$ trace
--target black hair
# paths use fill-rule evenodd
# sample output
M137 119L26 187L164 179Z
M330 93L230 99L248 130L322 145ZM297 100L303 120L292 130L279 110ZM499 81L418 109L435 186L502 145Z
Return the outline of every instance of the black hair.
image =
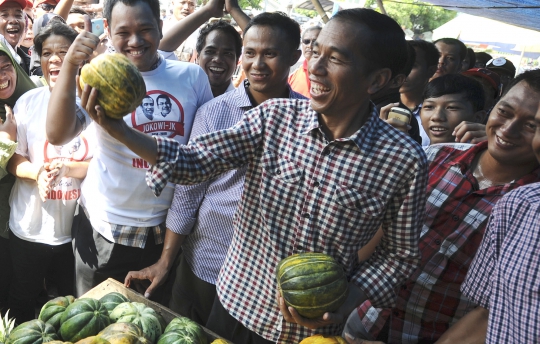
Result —
M513 80L504 92L503 96L504 95L511 89L515 86L522 81L525 81L529 87L533 89L536 92L540 93L540 69L536 69L536 70L527 71L519 75L513 79Z
M408 76L412 70L413 67L416 59L416 52L414 48L407 41L407 48L408 52L407 57L407 61L403 69L399 74L403 74L406 76Z
M76 6L74 6L70 9L69 14L75 14L88 15L90 16L88 12L86 12L83 8Z
M75 40L78 34L74 29L58 20L51 20L45 27L41 29L39 33L34 39L34 45L36 53L41 57L43 46L43 44L46 39L53 35L62 36L66 38L70 41L70 45Z
M370 9L362 8L356 8L339 11L335 14L330 21L338 20L351 22L352 24L366 27L370 32L362 36L358 44L361 48L361 55L369 62L365 72L369 73L375 69L390 68L393 78L404 69L407 61L403 57L408 55L404 32L396 21L387 16Z
M485 98L483 87L477 80L460 74L448 74L432 80L427 84L423 95L423 99L426 100L430 98L437 98L449 94L465 94L465 99L471 103L474 112L480 111L484 108Z
M112 16L112 11L115 5L120 2L127 6L134 6L140 2L148 4L151 10L152 14L158 25L159 25L161 19L160 14L160 5L158 0L105 0L103 7L103 16L111 26L112 20L111 22Z
M493 59L493 57L489 54L485 52L475 52L475 59L476 63L480 63L482 64L482 68L485 68L486 65L489 60Z
M160 98L161 99L165 99L167 104L172 105L171 99L168 96L161 94L157 96L155 103L158 104Z
M467 54L467 48L464 43L457 39L451 38L442 38L432 42L435 44L439 42L449 45L459 46L460 53L459 51L460 56L460 63L464 60Z
M250 20L243 32L244 37L245 37L249 29L254 26L267 26L281 30L286 36L286 40L291 51L296 51L300 44L300 28L299 24L284 13L280 12L263 12Z
M4 51L0 50L0 56L6 56L10 58L10 62L11 60L11 56L9 55Z
M474 67L476 63L476 58L474 50L470 48L467 48L467 55L469 62L468 69L474 68Z
M142 98L144 99L148 98L152 100L152 103L154 103L154 99L149 95L147 95Z
M233 39L235 45L234 49L236 56L236 62L240 58L242 51L242 41L241 37L234 27L230 24L222 20L216 22L208 24L201 29L199 35L197 39L196 48L197 53L200 55L201 52L206 45L206 38L212 31L217 30L221 31L223 33L230 35Z
M411 41L408 41L409 45L416 49L422 50L424 53L427 68L428 67L437 66L440 57L440 53L436 46L433 43L422 40L415 40Z
M303 38L305 34L311 31L315 31L318 30L318 31L322 30L322 27L318 26L313 26L309 27L302 32L302 36L301 37Z

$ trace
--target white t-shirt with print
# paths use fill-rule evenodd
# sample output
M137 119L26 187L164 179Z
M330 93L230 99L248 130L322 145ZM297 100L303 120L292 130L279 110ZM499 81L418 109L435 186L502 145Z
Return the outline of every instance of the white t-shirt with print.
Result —
M77 205L77 200L81 193L80 186L82 179L64 177L50 192L45 202L41 201L36 181L17 178L11 192L10 201L11 210L9 224L12 231L16 236L24 240L52 245L61 245L71 241L71 228ZM56 160L75 161L85 161L92 157L95 144L93 125L91 125L78 136L65 145L55 146L47 142L45 129L46 125L47 109L51 93L48 87L40 87L26 93L15 103L14 112L17 123L17 134L18 146L15 152L25 157L32 163L40 166L45 162L51 162ZM77 105L81 100L77 98Z
M149 165L125 146L109 135L101 127L96 126L97 145L94 159L90 163L86 179L83 183L81 201L87 211L92 227L109 240L113 241L110 224L140 227L156 226L164 222L173 197L174 188L171 183L159 197L155 197L146 183L145 175ZM176 139L179 143L187 143L196 111L203 104L213 98L207 76L201 68L194 64L167 60L163 60L155 70L141 73L146 83L147 99L132 113L125 116L124 121L130 126L148 134L165 136Z

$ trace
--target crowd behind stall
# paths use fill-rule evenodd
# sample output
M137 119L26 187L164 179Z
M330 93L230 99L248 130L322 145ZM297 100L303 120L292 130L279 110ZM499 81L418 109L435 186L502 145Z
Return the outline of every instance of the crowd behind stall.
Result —
M341 335L350 343L540 343L540 69L518 74L511 60L474 51L455 38L406 41L403 30L393 19L369 9L339 10L326 25L303 27L281 12L248 16L234 0L211 0L196 11L194 0L173 0L173 13L164 17L157 0L106 0L102 2L66 0L0 0L0 265L0 309L21 323L34 318L44 296L81 295L111 277L236 343L297 343L314 333ZM286 257L303 252L320 252L332 256L343 268L349 282L348 298L338 310L310 320L286 305L275 284L276 265ZM109 118L98 102L99 91L79 82L80 67L101 54L122 53L139 69L146 86L146 95L136 110L120 119Z

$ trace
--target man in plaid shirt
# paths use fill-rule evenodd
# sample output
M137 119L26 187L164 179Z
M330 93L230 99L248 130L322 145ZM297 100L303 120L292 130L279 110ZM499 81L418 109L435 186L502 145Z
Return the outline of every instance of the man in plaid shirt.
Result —
M540 85L540 71L522 73L492 111L486 126L488 141L476 145L458 144L441 144L428 147L426 153L430 162L426 216L421 235L420 246L422 261L418 268L399 290L396 305L391 309L374 309L368 301L356 310L366 330L370 335L365 339L375 339L390 343L424 343L435 342L453 324L476 307L477 303L459 292L472 260L480 245L492 208L503 195L514 189L540 180L540 170L531 145L536 129L535 115L539 105L540 89L532 89L529 85ZM464 338L453 337L448 343L464 342ZM464 333L469 337L474 331Z
M217 293L222 306L237 322L223 337L235 341L235 332L245 329L251 333L248 343L296 343L315 333L340 334L346 316L366 299L383 308L394 305L395 290L414 270L420 257L418 242L425 204L427 165L425 153L412 139L383 122L370 101L370 95L381 89L394 74L402 70L407 49L402 30L391 18L367 9L339 11L322 30L313 49L313 56L309 64L312 100L272 99L247 112L241 121L231 128L197 137L186 147L166 139L152 138L126 127L124 122L106 118L96 102L97 91L86 89L82 97L91 116L108 132L154 166L147 173L147 182L157 196L168 181L186 184L200 183L229 170L247 166L245 188L235 217L233 239L217 282ZM303 319L294 309L286 307L278 294L275 278L275 268L282 259L300 252L323 252L335 258L342 266L350 282L348 299L336 313L327 313L319 319ZM359 265L357 251L369 241L380 226L386 233L378 251L369 261ZM265 57L280 58L270 49ZM254 79L263 80L268 76L259 72Z

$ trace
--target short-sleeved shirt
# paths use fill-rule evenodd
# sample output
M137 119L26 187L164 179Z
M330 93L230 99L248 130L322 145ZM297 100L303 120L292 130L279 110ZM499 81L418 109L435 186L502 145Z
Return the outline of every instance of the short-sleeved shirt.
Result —
M486 343L492 344L507 343L540 343L540 183L534 183L514 190L501 199L494 208L482 243L461 288L463 294L477 304L489 310L489 316Z
M185 184L201 183L226 171L247 166L246 181L242 198L235 217L233 239L217 282L218 297L226 310L246 327L267 339L281 343L299 342L314 333L339 334L343 325L332 325L315 331L283 320L276 301L277 290L275 268L281 260L296 253L321 252L330 255L343 267L348 279L360 287L375 304L392 306L395 298L395 289L414 269L419 258L418 241L423 215L427 177L427 164L424 150L409 137L382 121L373 106L363 126L351 136L331 140L325 135L317 112L311 109L309 100L271 99L246 113L240 122L231 128L197 137L186 147L168 139L157 138L158 152L157 163L147 172L147 181L157 195L168 180ZM381 226L386 233L379 248L369 261L359 265L357 251L367 244Z

